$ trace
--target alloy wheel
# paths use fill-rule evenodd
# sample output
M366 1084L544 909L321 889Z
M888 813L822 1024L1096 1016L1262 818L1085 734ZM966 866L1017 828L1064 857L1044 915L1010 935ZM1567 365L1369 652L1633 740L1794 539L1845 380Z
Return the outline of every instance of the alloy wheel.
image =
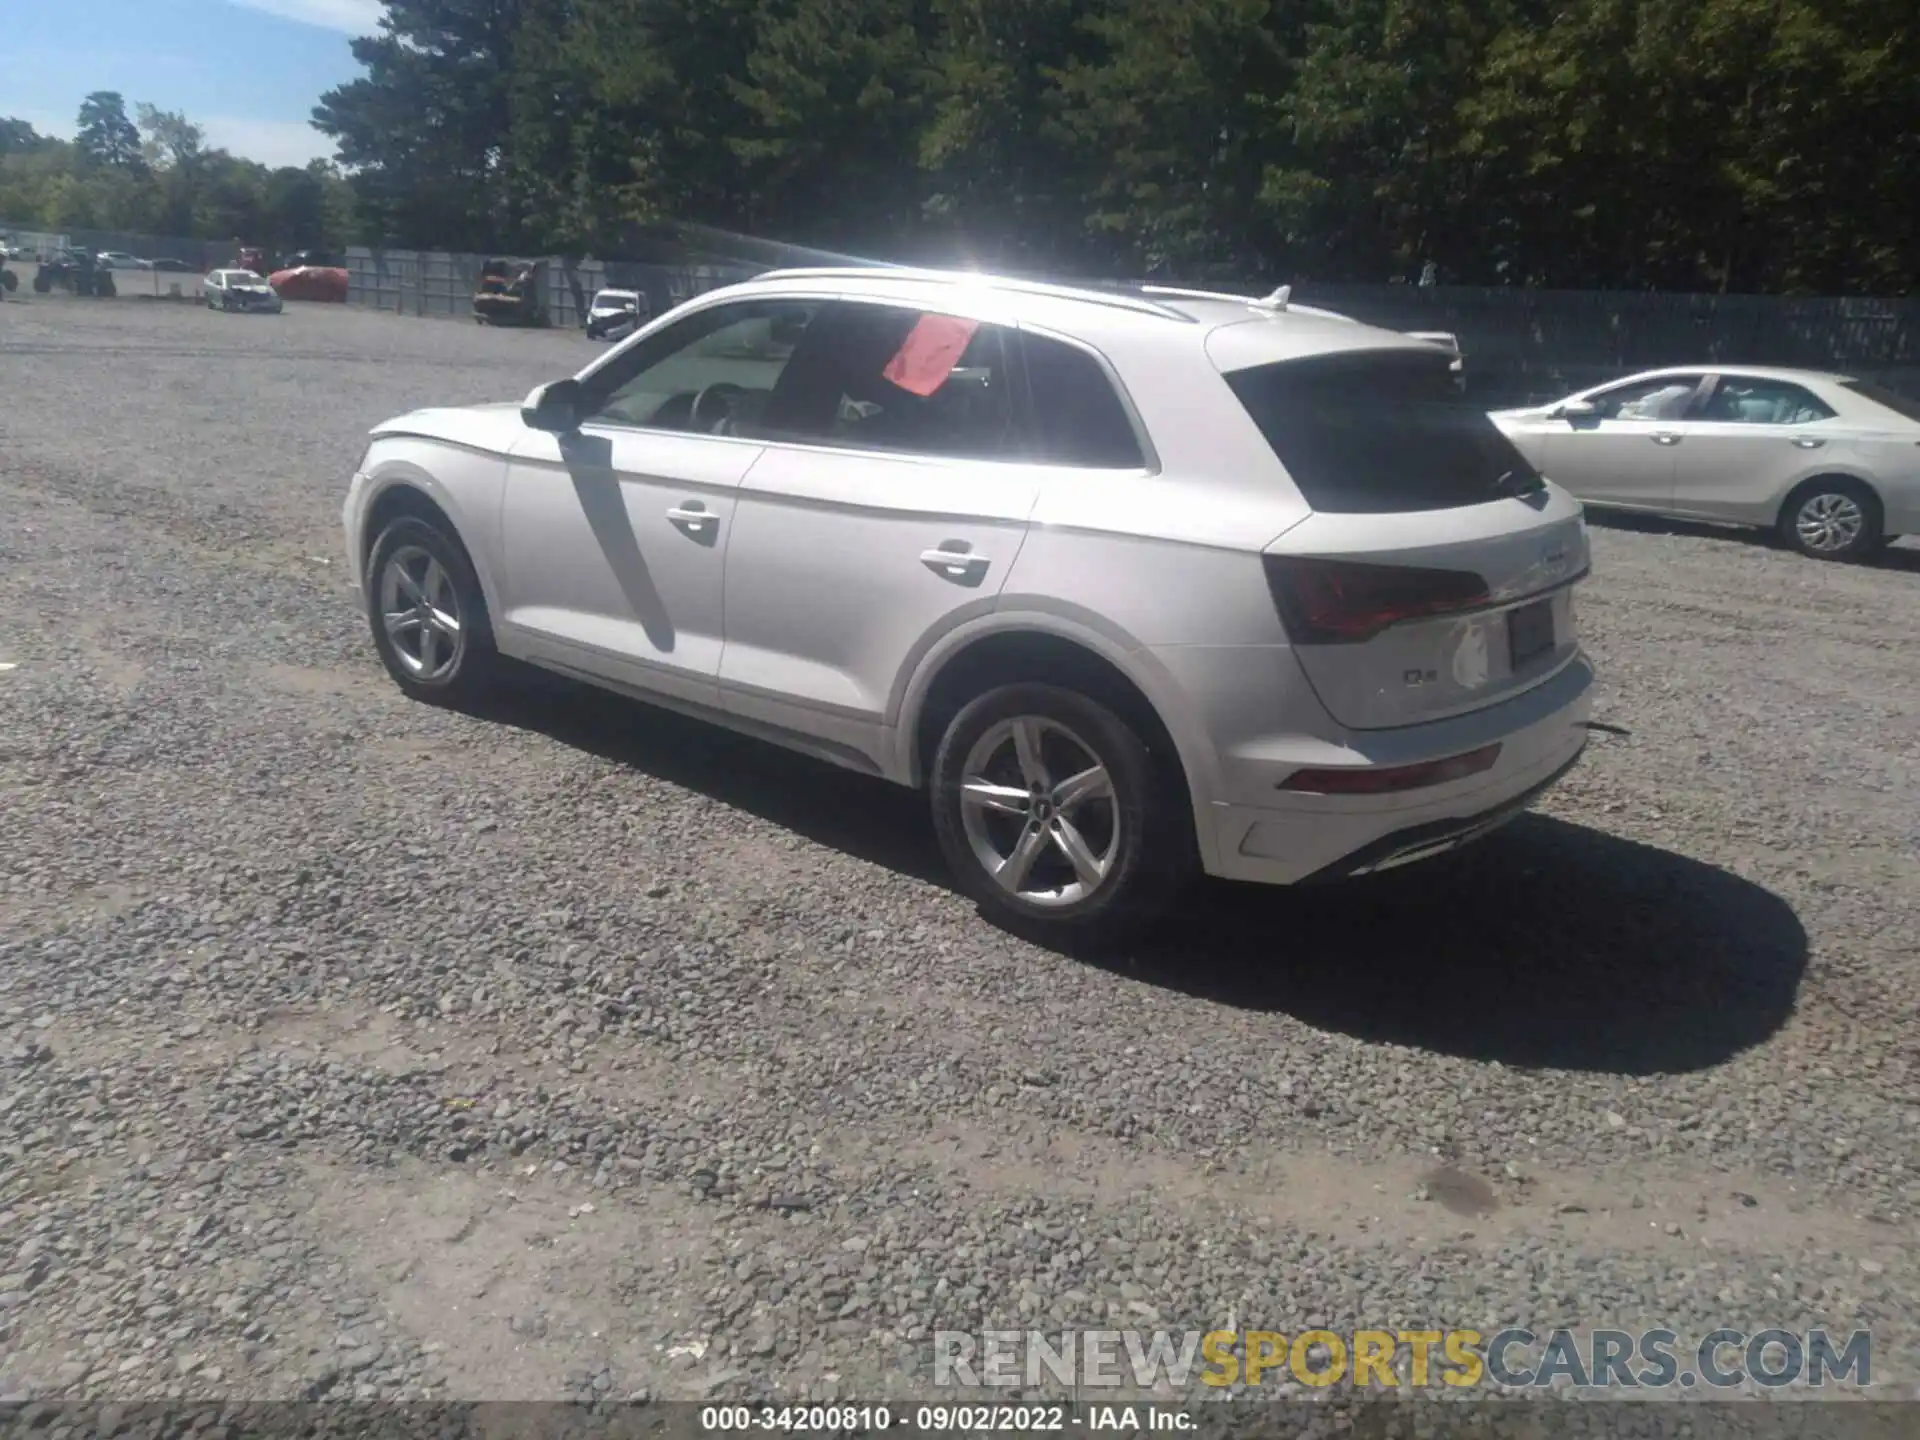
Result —
M426 548L405 544L393 550L382 571L379 591L380 619L397 660L416 681L431 682L445 678L457 668L464 649L464 632L457 588L445 568Z
M1860 503L1849 495L1837 492L1825 492L1810 497L1800 508L1795 518L1796 535L1807 549L1821 553L1832 553L1848 549L1858 541L1866 525L1866 518Z
M1027 714L996 722L982 734L967 755L959 792L962 826L974 856L1001 890L1032 906L1055 907L1077 904L1094 893L1113 870L1121 846L1121 817L1111 776L1095 751L1071 729L1052 719Z

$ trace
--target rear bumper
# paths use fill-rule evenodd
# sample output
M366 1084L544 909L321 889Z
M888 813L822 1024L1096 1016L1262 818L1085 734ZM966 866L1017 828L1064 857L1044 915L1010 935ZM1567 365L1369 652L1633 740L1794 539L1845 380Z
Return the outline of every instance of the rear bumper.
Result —
M1223 878L1259 883L1292 884L1368 873L1429 857L1477 839L1519 813L1575 766L1587 743L1593 671L1581 656L1549 681L1503 704L1470 715L1393 732L1374 732L1367 740L1390 746L1390 753L1368 758L1383 765L1444 758L1498 742L1501 752L1492 770L1459 782L1386 796L1291 795L1275 788L1300 762L1269 764L1257 790L1243 783L1231 801L1210 805L1214 845L1209 871ZM1242 782L1252 777L1240 766Z
M1584 752L1584 746L1544 780L1476 815L1427 821L1386 835L1304 878L1299 884L1351 878L1371 874L1436 856L1477 840L1515 818L1576 765Z

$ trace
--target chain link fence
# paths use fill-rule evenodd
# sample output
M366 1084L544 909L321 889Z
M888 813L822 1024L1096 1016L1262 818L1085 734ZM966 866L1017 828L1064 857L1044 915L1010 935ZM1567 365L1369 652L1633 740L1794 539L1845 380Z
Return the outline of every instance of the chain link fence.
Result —
M1743 363L1847 372L1910 391L1920 391L1920 299L1836 298L1533 290L1509 287L1324 284L1296 283L1294 299L1399 331L1444 331L1456 334L1465 357L1468 391L1488 407L1534 403L1635 371L1673 364ZM651 263L556 256L490 257L471 253L351 247L340 256L347 274L346 303L398 315L467 319L487 260L536 265L531 311L541 324L558 328L580 328L595 292L607 286L639 291L656 315L699 293L747 278L771 266L738 259ZM34 258L71 244L115 256L113 279L119 296L198 300L205 271L235 263L237 244L98 230L57 235L0 222L13 247L29 255L11 262L17 284L9 299L33 298ZM1251 294L1272 288L1264 283L1242 287Z
M646 296L652 314L659 314L693 295L750 277L758 267L704 263L670 265L550 256L507 257L451 252L427 252L349 247L343 256L348 274L348 303L405 315L462 318L473 316L473 300L488 260L499 262L512 271L530 263L536 266L534 308L552 328L582 327L595 292L608 287L632 289Z

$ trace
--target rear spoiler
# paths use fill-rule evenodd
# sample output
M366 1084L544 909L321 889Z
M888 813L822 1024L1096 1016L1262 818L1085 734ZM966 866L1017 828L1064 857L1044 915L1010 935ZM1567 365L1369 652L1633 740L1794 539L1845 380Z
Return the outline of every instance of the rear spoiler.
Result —
M1411 338L1434 344L1448 351L1455 357L1450 368L1455 375L1463 374L1463 356L1457 335L1452 332L1405 332Z

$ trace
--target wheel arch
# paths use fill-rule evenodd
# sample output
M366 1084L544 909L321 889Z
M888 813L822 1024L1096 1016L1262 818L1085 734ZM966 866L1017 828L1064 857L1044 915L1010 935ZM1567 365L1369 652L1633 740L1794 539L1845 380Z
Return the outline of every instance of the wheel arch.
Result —
M1150 752L1172 766L1174 780L1187 795L1199 845L1208 850L1211 837L1202 813L1217 785L1208 752L1194 741L1196 721L1186 715L1170 678L1158 672L1146 649L1127 649L1106 636L1053 616L1001 616L954 632L933 648L915 672L897 716L897 778L917 788L924 787L934 749L950 720L968 700L994 686L1021 681L1065 684L1107 704L1140 734Z
M1786 523L1791 509L1803 495L1821 484L1842 481L1865 490L1879 511L1883 526L1886 513L1886 499L1871 478L1854 468L1830 465L1818 467L1815 471L1796 480L1786 487L1775 508L1773 519L1775 526L1782 526Z
M368 570L372 549L382 531L401 516L412 515L444 528L450 537L464 549L480 586L490 623L497 633L501 609L491 576L491 569L469 526L463 524L459 506L444 485L418 466L400 463L378 471L363 507L355 543L363 602L371 592L373 579Z

